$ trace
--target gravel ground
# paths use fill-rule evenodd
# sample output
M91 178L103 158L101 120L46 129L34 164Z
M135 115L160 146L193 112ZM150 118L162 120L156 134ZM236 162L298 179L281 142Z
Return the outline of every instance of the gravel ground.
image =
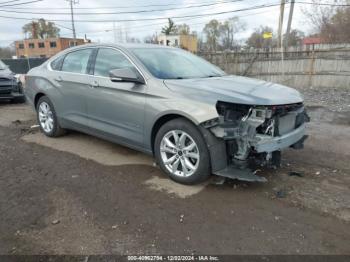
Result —
M325 107L331 111L342 112L350 111L350 89L328 88L327 89L323 88L305 88L299 90L303 93L306 103L310 106L320 106Z
M270 182L263 184L253 184L227 181L222 185L217 185L212 181L193 188L176 184L165 177L159 169L150 164L136 152L87 136L76 133L48 142L37 130L29 128L36 122L29 106L0 104L0 254L209 254L350 254L350 134L349 111L319 103L325 95L321 92L315 92L315 97L307 100L312 121L309 126L310 136L303 151L287 150L283 156L283 168L276 170L262 170L261 174L267 177ZM119 161L115 164L109 154L133 155L134 163ZM348 101L348 97L340 92L338 96L344 98L344 106ZM289 175L291 171L300 173L302 177ZM74 139L74 146L67 147Z

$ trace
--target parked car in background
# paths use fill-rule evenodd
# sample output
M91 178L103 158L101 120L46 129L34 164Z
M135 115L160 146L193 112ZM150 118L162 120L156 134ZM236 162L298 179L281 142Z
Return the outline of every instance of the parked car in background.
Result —
M0 100L5 100L10 101L16 103L24 103L25 101L25 97L23 91L22 85L21 83L14 73L0 60Z
M308 119L300 93L293 89L280 85L243 77L226 75L222 70L202 59L181 49L151 45L107 45L99 44L80 46L63 51L40 66L31 70L27 75L25 91L30 102L34 105L42 132L50 137L56 137L64 134L66 129L73 129L93 135L154 155L161 169L175 181L186 184L198 183L209 177L211 173L221 176L248 181L266 181L264 177L257 176L251 166L256 163L263 165L279 165L282 150L290 147L300 150L306 137L306 123Z

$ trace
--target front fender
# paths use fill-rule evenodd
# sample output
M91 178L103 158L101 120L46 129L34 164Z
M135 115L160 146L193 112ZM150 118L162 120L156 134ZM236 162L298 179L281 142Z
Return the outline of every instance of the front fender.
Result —
M215 106L209 104L193 101L181 99L171 99L155 97L149 97L146 104L145 127L144 131L146 140L145 143L146 147L151 148L151 142L152 130L156 122L161 118L167 115L178 115L183 117L189 120L198 127L203 122L219 117Z

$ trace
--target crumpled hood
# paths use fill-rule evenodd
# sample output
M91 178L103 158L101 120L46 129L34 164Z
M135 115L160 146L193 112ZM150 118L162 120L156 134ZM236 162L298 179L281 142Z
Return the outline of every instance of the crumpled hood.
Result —
M163 81L167 87L172 91L178 94L197 101L210 102L215 103L218 101L230 102L239 104L260 105L277 105L298 103L304 101L301 95L297 90L282 85L245 77L235 76L226 76L222 77L191 79L167 80Z

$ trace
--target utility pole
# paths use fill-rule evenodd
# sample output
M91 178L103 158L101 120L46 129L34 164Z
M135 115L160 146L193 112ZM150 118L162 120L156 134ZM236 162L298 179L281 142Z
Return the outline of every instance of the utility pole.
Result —
M70 2L71 17L72 29L73 35L74 47L76 44L76 33L75 28L74 17L73 4L77 4L79 0L68 0L66 1Z
M290 10L288 22L286 36L285 43L285 47L288 48L290 39L290 34L292 22L294 10L295 0L291 0L290 6Z
M282 47L282 33L283 27L284 13L285 5L286 1L285 0L281 0L280 11L279 23L278 30L278 47Z

